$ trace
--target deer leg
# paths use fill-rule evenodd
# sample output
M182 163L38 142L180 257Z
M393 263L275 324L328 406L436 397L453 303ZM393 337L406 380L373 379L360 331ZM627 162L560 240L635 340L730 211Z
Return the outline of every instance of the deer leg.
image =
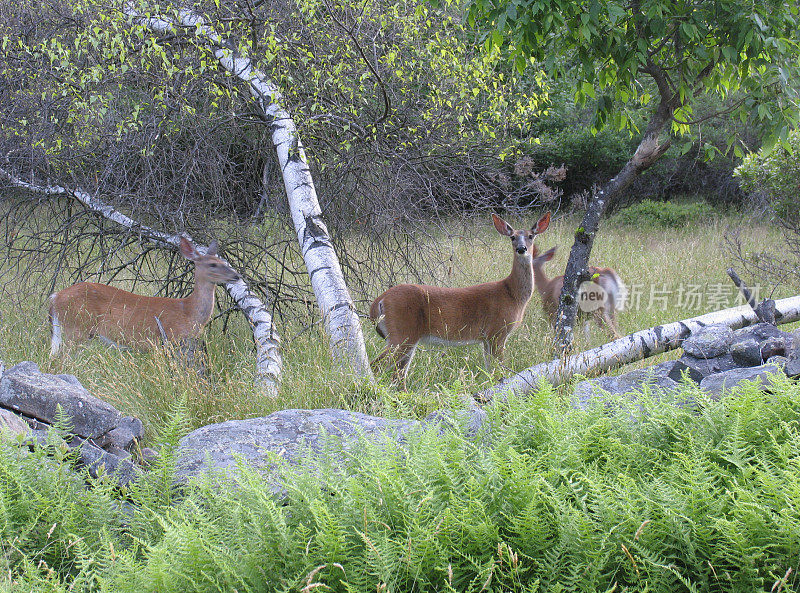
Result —
M613 309L611 315L606 308L601 308L593 313L598 326L608 332L613 339L617 339L619 335L613 315Z
M395 365L394 382L396 386L402 383L404 389L406 389L406 384L409 366L414 355L416 347L416 344L411 345L407 344L401 344L395 348L394 356L395 360Z
M504 348L508 335L503 336L496 336L483 342L484 350L484 360L487 373L491 376L493 372L492 363L492 359L496 360L498 364L502 364L504 356Z
M606 310L604 314L614 339L619 339L621 336L618 326L616 318L616 309L611 306L610 310Z
M57 355L62 344L63 339L62 336L62 327L56 314L51 314L50 318L51 322L51 347L50 356L52 357Z

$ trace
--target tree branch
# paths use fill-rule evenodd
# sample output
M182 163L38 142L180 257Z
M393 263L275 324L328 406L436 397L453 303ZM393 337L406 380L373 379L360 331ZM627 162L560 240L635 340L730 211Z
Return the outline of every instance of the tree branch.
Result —
M279 337L275 334L271 315L261 300L249 288L242 278L238 281L225 284L225 288L251 325L256 351L256 384L271 396L276 397L282 368ZM6 179L14 186L36 193L50 196L61 195L73 198L95 213L136 233L139 237L162 247L178 250L180 245L180 235L172 235L149 227L131 218L102 201L79 189L72 189L59 186L42 185L23 181L5 169L0 168L0 175ZM207 246L196 245L201 254L206 252Z
M538 388L540 381L545 380L557 385L567 382L576 375L586 376L606 371L677 348L692 332L708 325L723 324L735 329L747 326L761 321L752 308L744 305L658 326L638 332L590 350L569 357L559 358L533 366L476 395L478 401L485 402L504 397L513 392L522 395L527 394ZM780 316L778 323L788 323L800 320L800 295L774 302Z
M180 27L189 28L212 49L221 66L248 85L250 92L272 127L272 141L277 151L295 229L312 286L331 340L330 346L334 360L347 366L359 377L372 378L361 326L328 230L322 218L322 213L304 150L292 118L282 105L283 99L279 90L247 57L237 55L223 38L196 13L187 9L178 10L177 20L164 16L140 16L132 2L127 2L124 11L133 21L160 34L169 33Z

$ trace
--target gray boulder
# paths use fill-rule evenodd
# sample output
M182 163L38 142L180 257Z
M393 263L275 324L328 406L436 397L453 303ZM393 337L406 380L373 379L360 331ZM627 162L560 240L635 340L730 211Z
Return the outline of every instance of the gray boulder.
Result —
M144 435L144 427L142 422L138 418L127 416L121 418L117 426L95 440L96 444L104 448L111 449L119 449L130 450L131 447L142 439Z
M647 368L637 370L614 377L604 377L582 381L576 385L573 394L573 406L580 409L585 409L591 406L599 399L603 399L607 394L616 395L634 394L642 391L646 387L654 392L665 393L671 393L677 391L680 387L680 383L675 378L675 370L679 373L685 368L682 364L676 369L676 361L667 361ZM679 380L681 375L677 374Z
M771 337L761 342L760 347L761 356L764 361L774 356L783 356L786 351L786 339L779 337Z
M137 479L140 471L132 461L125 456L120 456L96 446L87 441L79 445L79 452L81 464L88 470L90 475L96 478L101 475L111 475L120 486L127 486Z
M30 426L19 416L8 410L0 408L0 434L15 436L18 435L26 436L30 431Z
M711 375L703 379L700 384L700 388L708 393L712 398L717 399L724 393L739 386L745 381L756 381L766 386L769 385L769 377L774 374L783 372L779 366L772 364L766 364L754 367L732 369L727 371Z
M759 323L741 328L737 330L733 331L734 341L739 341L751 338L760 343L769 338L774 337L784 338L791 335L779 329L774 325L763 323Z
M433 424L437 424L442 432L447 429L462 431L468 438L474 438L483 428L487 418L487 412L478 406L467 410L458 410L454 411L446 410L437 410L428 415L424 420L425 425Z
M740 368L730 353L727 353L713 358L700 358L687 354L682 355L679 361L692 369L696 376L705 377L715 373L723 372L735 368Z
M731 345L734 341L734 335L732 330L726 325L709 325L695 332L682 343L683 351L697 358L713 358L727 353Z
M36 363L26 361L12 367L4 372L0 381L0 406L30 416L47 423L54 423L59 405L72 421L74 433L84 438L96 438L116 427L122 418L121 414L111 405L93 396L75 380L64 378L60 376L41 373Z
M800 359L800 329L797 329L790 333L788 338L786 340L787 349L786 354L787 358L792 359Z
M756 366L762 364L763 361L761 353L761 347L759 341L752 337L748 337L732 344L730 349L730 353L736 363L742 366Z
M786 364L784 368L785 373L790 377L795 378L800 378L800 358L790 358Z
M176 479L181 482L208 472L234 478L240 461L267 475L274 468L270 455L276 455L292 463L297 462L305 450L321 451L326 437L343 442L345 448L357 447L360 436L377 442L383 439L396 443L412 429L421 426L420 422L405 420L391 420L348 411L331 409L309 410L290 409L276 412L266 417L243 420L234 420L202 427L190 433L180 440L178 447Z

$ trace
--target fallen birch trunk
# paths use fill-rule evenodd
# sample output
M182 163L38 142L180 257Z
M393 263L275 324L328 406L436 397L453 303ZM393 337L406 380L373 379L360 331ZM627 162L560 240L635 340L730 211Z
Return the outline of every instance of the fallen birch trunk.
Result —
M260 71L255 69L250 58L235 55L223 38L196 13L187 9L178 10L177 22L166 16L141 16L130 3L125 10L129 17L158 33L177 33L181 27L202 38L213 48L216 58L223 67L248 85L251 93L272 128L272 140L277 152L295 229L303 257L331 344L332 356L336 362L348 361L356 376L372 378L361 326L328 231L321 215L321 210L302 144L291 116L282 106L282 95L275 85Z
M743 305L643 330L593 349L562 359L557 359L533 366L476 395L477 401L486 402L511 393L526 394L536 389L541 379L556 385L564 383L576 375L589 375L606 371L677 348L694 331L707 325L722 324L737 329L760 321L751 307ZM776 301L776 309L780 315L777 323L782 324L800 320L800 295Z
M271 396L276 397L282 368L279 337L274 333L272 316L258 296L251 292L244 279L225 284L225 288L250 323L256 348L256 385ZM172 235L150 228L127 216L113 207L81 190L65 188L60 186L44 186L23 181L0 167L0 174L16 187L23 188L36 193L48 195L63 195L72 197L94 212L136 233L143 238L161 245L168 245L178 250L180 243L180 235ZM198 245L198 250L202 253L206 253L207 247Z

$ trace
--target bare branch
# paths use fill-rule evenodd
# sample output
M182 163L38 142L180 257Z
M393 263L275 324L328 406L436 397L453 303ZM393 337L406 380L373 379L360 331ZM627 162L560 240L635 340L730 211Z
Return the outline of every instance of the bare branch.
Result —
M271 315L262 302L249 288L243 279L225 284L226 289L246 317L252 328L254 341L256 348L256 380L258 385L271 395L277 395L282 363L279 348L279 338L274 332ZM134 232L141 238L152 242L159 246L177 250L180 244L180 235L172 235L150 228L129 217L108 204L79 189L71 189L60 186L48 186L24 181L4 169L0 168L0 174L14 186L36 193L50 196L61 195L73 198L97 214ZM207 250L206 246L197 245L197 250L204 254Z

